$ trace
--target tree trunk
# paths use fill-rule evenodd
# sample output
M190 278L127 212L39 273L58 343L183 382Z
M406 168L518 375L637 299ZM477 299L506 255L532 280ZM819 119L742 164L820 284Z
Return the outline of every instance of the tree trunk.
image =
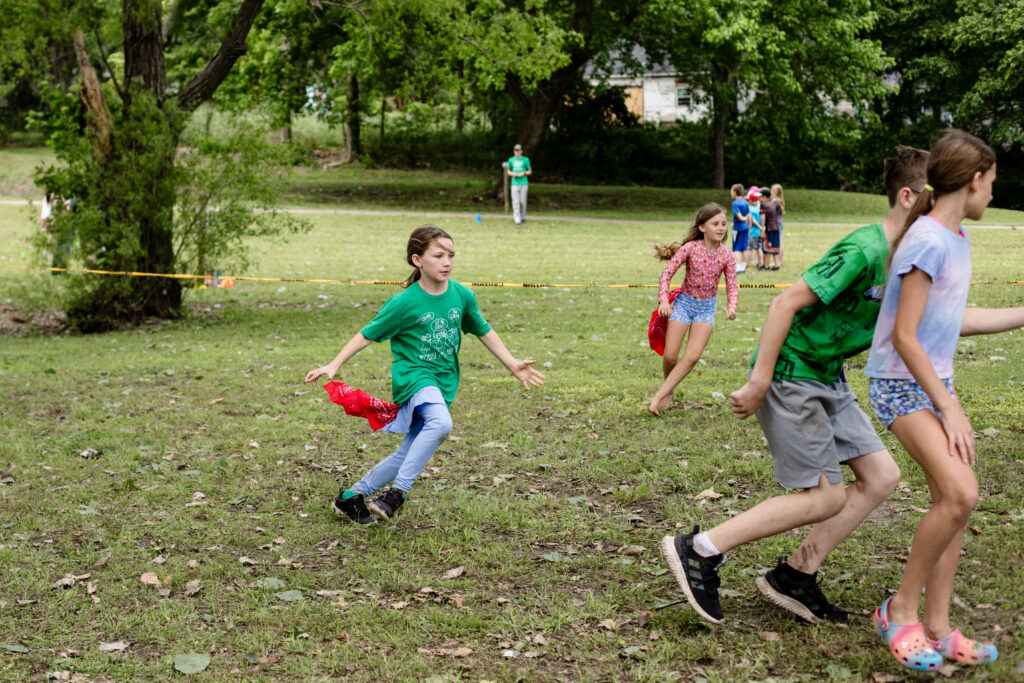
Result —
M465 108L464 97L464 61L459 59L458 66L458 72L459 85L457 93L456 110L456 129L459 134L463 133Z
M716 64L712 69L712 105L713 109L712 130L713 173L712 184L712 189L725 189L725 165L724 154L726 121L732 115L733 103L729 82L730 74L727 68Z
M350 79L350 89L348 105L348 137L350 156L361 154L361 135L360 112L361 105L360 92L360 83L357 75L353 74Z

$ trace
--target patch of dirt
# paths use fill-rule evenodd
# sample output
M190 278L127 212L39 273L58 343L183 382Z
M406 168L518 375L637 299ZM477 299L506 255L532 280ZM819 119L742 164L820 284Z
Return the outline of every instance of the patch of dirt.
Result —
M68 328L64 311L55 310L27 313L5 304L0 304L0 335L26 336L35 334L52 335L65 333Z

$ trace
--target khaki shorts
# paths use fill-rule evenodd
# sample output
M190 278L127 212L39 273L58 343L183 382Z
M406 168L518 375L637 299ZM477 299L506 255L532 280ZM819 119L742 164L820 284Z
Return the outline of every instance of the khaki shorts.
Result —
M840 463L886 449L866 414L860 409L856 397L845 381L839 380L830 384L813 381L789 381L773 380L756 416L772 452L774 465L774 481L786 487L806 489L818 485L822 472L832 484L843 482Z

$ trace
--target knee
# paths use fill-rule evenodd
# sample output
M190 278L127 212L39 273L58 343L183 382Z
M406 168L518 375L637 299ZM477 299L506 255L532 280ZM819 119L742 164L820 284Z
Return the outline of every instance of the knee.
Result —
M671 356L666 353L663 357L663 368L667 371L671 371L676 365L678 360L678 356Z
M446 409L442 411L436 411L430 414L425 421L424 430L430 432L438 441L438 443L443 442L449 435L453 427L453 423L450 414Z
M970 482L965 482L951 491L943 498L942 503L955 523L962 525L966 524L979 499L979 492L976 483Z
M822 521L830 518L840 513L845 506L847 501L845 488L842 482L836 484L828 483L827 486L814 489L812 495L812 508L815 521Z
M880 463L872 472L869 479L863 482L869 495L879 503L889 498L898 485L900 480L901 472L896 462L889 457L885 463Z
M683 360L684 364L691 367L696 365L700 358L701 354L695 351L687 350L683 355Z

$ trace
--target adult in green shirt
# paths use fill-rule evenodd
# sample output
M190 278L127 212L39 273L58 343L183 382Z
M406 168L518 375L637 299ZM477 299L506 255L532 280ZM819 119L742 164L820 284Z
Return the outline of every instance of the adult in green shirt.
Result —
M526 214L528 186L528 176L532 175L532 170L529 158L524 157L521 144L514 144L514 154L507 162L507 173L510 178L510 193L513 212L514 224L519 225L525 222Z
M837 243L789 289L771 302L747 384L731 394L732 411L742 420L755 412L773 454L775 481L794 491L773 497L703 533L695 526L692 533L663 537L662 550L687 600L704 619L720 624L723 615L718 596L718 570L727 552L746 543L810 524L817 524L796 551L757 581L758 588L767 598L807 621L845 621L847 613L831 604L820 591L815 574L825 559L896 488L901 471L885 448L843 377L843 360L870 348L886 275L886 258L904 228L909 211L924 186L928 152L904 147L885 163L885 179L890 209L884 221L861 228ZM856 480L845 488L839 464L849 465Z

